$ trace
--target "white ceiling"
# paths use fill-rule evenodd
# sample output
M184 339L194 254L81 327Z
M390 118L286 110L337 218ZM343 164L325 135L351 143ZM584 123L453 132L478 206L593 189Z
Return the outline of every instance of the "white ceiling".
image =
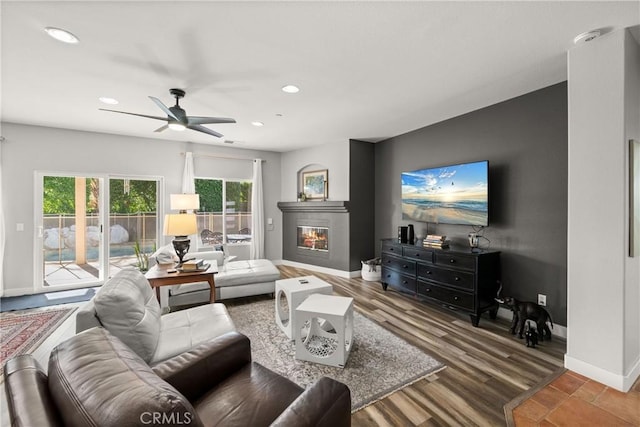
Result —
M354 139L379 141L565 80L566 76L566 54L577 34L599 28L609 31L640 24L639 1L465 2L218 2L208 1L190 2L173 0L131 2L1 1L1 83L2 121L228 146L223 140L235 141L234 147L282 151ZM225 135L220 139L193 131L153 133L163 122L97 110L107 108L152 115L164 115L147 96L156 96L169 106L174 102L168 91L175 86L188 92L181 105L189 115L234 117L238 124L207 125ZM82 40L77 46L53 41L43 30L47 25L67 29ZM100 96L116 97L121 103L112 108L97 101ZM279 90L285 84L297 84L302 90L293 96ZM265 122L261 128L250 125L253 120Z

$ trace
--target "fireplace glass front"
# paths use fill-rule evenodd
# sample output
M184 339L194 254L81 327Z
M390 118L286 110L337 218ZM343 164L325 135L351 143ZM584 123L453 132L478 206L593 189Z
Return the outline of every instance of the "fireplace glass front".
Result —
M303 226L297 226L297 244L298 248L319 251L328 252L329 248L328 243L328 227Z

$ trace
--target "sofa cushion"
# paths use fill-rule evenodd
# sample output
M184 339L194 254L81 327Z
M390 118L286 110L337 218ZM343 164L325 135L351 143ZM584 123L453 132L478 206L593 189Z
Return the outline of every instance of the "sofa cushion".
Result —
M280 272L271 261L264 259L254 260L230 261L225 264L214 277L215 284L216 288L271 282L280 279ZM186 293L210 289L209 285L205 282L198 282L172 286L169 293L174 296Z
M188 258L193 258L202 259L206 261L216 261L217 265L219 269L224 265L225 261L225 256L224 252L220 251L201 251L203 252L187 253Z
M213 339L228 332L235 331L235 327L225 306L219 302L200 306L167 314L161 316L160 338L158 342L158 346L150 362L153 365L176 355L190 350L203 342Z
M293 382L252 361L252 363L248 364L218 385L193 404L200 418L204 420L216 419L221 424L232 426L245 426L270 425L304 390Z
M216 275L215 278L216 287L223 287L241 285L274 281L280 279L280 272L271 261L264 259L253 260L233 261L226 264L223 272Z
M147 362L150 362L156 350L160 333L161 321L160 323L161 309L154 292L147 280L141 272L134 268L128 268L120 271L105 283L94 298L95 309L102 325L121 340Z
M73 337L58 345L52 352L49 360L48 377L49 390L63 419L64 425L73 426L99 426L104 427L134 425L189 425L201 426L202 424L190 402L172 386L157 376L141 358L104 328L92 328ZM162 421L152 422L154 417Z

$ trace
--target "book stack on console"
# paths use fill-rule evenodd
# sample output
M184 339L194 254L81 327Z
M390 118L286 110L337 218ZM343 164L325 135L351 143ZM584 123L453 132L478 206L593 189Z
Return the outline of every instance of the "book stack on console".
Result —
M182 271L197 271L202 270L208 268L208 264L205 264L203 260L201 259L191 259L193 260L184 261L182 264Z
M446 248L449 246L449 242L446 240L446 236L434 235L428 235L423 241L423 247L432 248Z

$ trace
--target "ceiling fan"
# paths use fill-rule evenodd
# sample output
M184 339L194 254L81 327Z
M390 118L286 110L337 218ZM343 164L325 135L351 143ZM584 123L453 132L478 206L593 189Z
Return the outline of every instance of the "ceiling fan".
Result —
M173 130L183 130L186 128L218 137L222 137L223 135L202 125L205 124L236 123L235 119L231 118L212 117L190 116L186 115L186 111L179 106L179 99L185 97L185 91L181 89L170 89L171 95L175 97L177 103L172 107L167 107L157 98L150 96L149 97L157 106L167 114L167 118L163 117L140 114L101 108L99 110L119 113L149 118L164 121L168 123L155 130L155 132L161 132L169 128Z

